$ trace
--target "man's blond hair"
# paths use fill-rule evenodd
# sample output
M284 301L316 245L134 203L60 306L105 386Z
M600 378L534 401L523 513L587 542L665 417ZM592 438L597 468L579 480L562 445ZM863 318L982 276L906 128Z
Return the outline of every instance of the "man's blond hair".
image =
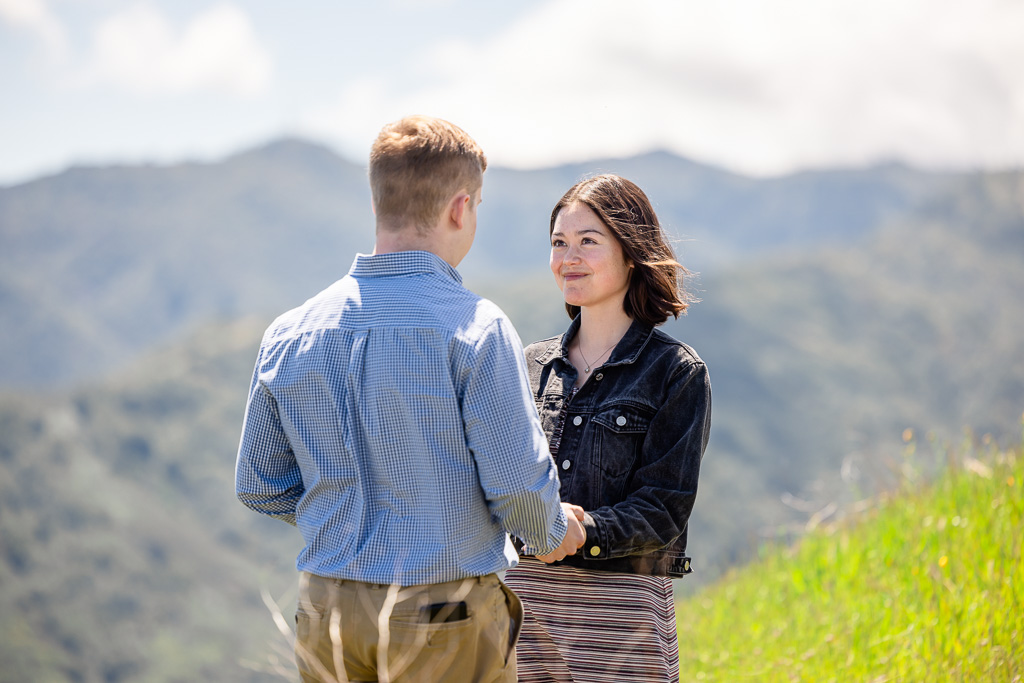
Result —
M428 231L436 224L450 198L458 191L465 190L475 197L482 184L482 174L486 170L487 160L480 146L460 128L445 120L426 116L410 116L384 126L371 148L369 164L369 178L378 227L394 231L412 222L420 231Z

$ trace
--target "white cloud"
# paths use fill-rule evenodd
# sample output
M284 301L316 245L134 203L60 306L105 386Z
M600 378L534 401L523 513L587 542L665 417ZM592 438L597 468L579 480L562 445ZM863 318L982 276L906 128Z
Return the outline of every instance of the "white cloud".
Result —
M1001 0L830 0L731 0L667 3L657 0L553 0L484 45L446 44L412 66L418 85L409 88L407 74L385 74L376 83L366 80L342 93L334 106L309 114L308 127L364 154L377 127L409 111L436 113L460 124L479 140L495 163L525 166L664 148L752 173L776 173L809 166L864 163L896 157L922 166L963 166L1024 165L1024 3Z
M26 30L36 35L43 43L51 58L58 60L62 59L66 56L68 48L66 34L64 28L51 11L44 0L0 0L0 20L22 30Z
M144 94L177 94L200 91L216 91L239 95L254 95L263 93L271 83L272 63L269 53L261 44L246 14L235 5L223 4L204 11L189 22L181 31L177 31L154 5L137 4L104 20L96 31L92 56L82 80L85 85L109 84Z

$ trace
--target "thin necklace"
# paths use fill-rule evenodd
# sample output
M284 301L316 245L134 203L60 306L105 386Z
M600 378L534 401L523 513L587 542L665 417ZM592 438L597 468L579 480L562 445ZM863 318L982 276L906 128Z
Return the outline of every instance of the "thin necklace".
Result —
M592 364L588 361L583 353L582 348L582 344L578 341L577 345L577 349L586 366L584 370L585 373L589 373L591 370ZM610 351L617 345L618 340L609 347L598 356L596 360L600 360L604 355Z

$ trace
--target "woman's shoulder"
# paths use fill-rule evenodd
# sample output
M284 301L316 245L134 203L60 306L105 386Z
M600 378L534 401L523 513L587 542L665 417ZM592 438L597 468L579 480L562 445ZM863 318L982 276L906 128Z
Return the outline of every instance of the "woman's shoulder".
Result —
M676 338L659 328L654 328L651 338L651 347L655 352L671 354L677 357L680 363L695 363L704 364L704 362L698 354L691 346Z
M545 339L539 340L527 345L524 352L527 360L546 360L549 356L554 357L560 355L561 343L563 335L559 334Z

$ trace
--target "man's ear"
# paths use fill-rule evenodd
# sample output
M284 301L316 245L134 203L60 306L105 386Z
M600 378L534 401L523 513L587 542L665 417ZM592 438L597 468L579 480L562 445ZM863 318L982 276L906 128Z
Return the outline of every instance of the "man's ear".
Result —
M451 221L458 229L462 229L465 219L466 214L472 200L471 195L464 192L458 192L451 200L449 206L449 216Z

